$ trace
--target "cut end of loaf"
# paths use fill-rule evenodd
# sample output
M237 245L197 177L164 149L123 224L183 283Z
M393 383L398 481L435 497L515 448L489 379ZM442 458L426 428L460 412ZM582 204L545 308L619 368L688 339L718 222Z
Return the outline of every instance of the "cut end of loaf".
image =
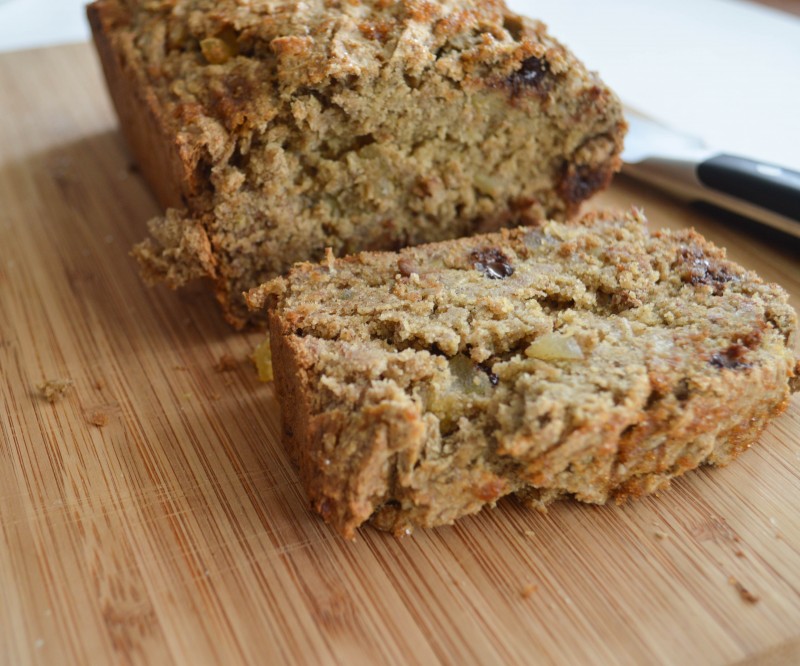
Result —
M591 504L637 497L666 488L671 479L702 464L727 464L754 442L770 419L782 411L797 377L796 339L797 319L783 291L726 259L725 253L692 231L647 231L641 214L592 214L573 224L553 223L412 248L396 253L365 253L328 263L297 265L287 276L249 294L252 304L268 307L277 392L281 404L285 440L315 510L347 538L366 521L401 535L413 527L447 524L517 492L541 505L566 495Z

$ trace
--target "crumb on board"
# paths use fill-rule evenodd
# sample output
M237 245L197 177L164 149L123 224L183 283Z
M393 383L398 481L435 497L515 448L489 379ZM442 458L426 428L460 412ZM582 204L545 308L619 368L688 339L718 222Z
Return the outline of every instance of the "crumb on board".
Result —
M268 336L254 351L252 357L257 369L259 380L263 382L269 382L273 380L273 370L271 353L270 340Z
M226 354L228 353L222 355L213 367L216 372L221 373L228 372L234 370L237 366L237 362L235 358L230 354Z
M528 599L532 597L538 590L538 586L534 584L528 584L523 587L521 591L521 595L523 599Z
M746 556L744 552L740 549L737 549L735 552L735 556L739 558L745 558Z
M664 540L669 538L669 534L663 531L658 531L658 530L654 532L654 535L657 540Z
M742 600L750 604L757 604L761 598L754 594L743 585L734 576L730 576L728 580L729 584L733 586L737 591Z
M106 386L106 381L102 378L98 378L94 383L94 388L97 390L103 390Z
M87 422L92 425L101 428L107 425L109 421L109 415L105 411L99 410L94 410L87 415Z
M779 527L778 520L774 517L770 517L769 520L770 525L774 528L774 538L777 540L783 540L783 535Z
M40 396L52 404L64 397L67 392L74 384L73 380L69 379L49 379L37 385L37 390Z

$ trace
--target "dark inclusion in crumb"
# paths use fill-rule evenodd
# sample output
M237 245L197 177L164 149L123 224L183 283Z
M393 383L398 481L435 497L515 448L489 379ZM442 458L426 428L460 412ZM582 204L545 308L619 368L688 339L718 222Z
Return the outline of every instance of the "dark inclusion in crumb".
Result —
M487 277L491 279L504 279L511 276L515 271L509 260L501 251L495 248L475 251L470 255L475 269L480 271Z
M679 260L682 265L681 278L683 282L689 283L693 286L704 285L713 286L715 295L720 295L724 290L724 284L734 280L734 276L729 273L724 267L707 259L703 251L699 249L685 247L680 250Z
M610 178L610 172L604 167L598 170L585 165L576 166L571 164L559 184L559 191L562 197L570 204L578 204L596 192L602 189Z
M546 92L546 83L549 72L549 68L545 60L532 56L522 62L520 69L510 75L508 79L509 83L514 94L518 94L527 88L532 89L540 93Z
M492 386L497 386L499 382L499 377L494 373L492 371L491 367L485 364L479 364L478 367L481 370L488 376L489 381Z
M719 369L728 369L737 370L751 367L751 364L742 360L747 350L745 346L735 343L722 352L714 353L709 361L712 366Z
M678 382L673 391L673 393L678 400L683 401L687 400L690 395L690 387L689 382L687 378L683 378Z

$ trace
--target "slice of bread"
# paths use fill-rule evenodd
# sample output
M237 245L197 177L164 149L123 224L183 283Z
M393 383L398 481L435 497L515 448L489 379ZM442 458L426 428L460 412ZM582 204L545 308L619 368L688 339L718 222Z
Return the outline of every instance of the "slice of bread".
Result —
M563 495L594 503L640 496L666 487L672 478L705 463L720 465L732 460L756 440L769 419L783 411L800 369L794 352L797 318L783 290L724 258L726 254L693 231L648 233L640 213L590 214L572 226L558 222L386 253L367 253L317 264L304 263L247 295L251 307L268 307L272 354L286 446L299 465L301 478L314 508L346 538L367 519L396 533L448 523L517 492L542 506Z
M305 0L141 2L99 0L88 7L94 38L123 130L144 176L168 212L150 223L151 236L133 250L147 279L177 286L197 277L211 277L229 321L240 326L256 314L247 310L240 293L286 271L295 261L320 260L328 246L338 255L364 250L386 250L574 214L583 200L605 187L619 167L625 124L619 99L539 22L515 15L498 0L365 0L358 3Z

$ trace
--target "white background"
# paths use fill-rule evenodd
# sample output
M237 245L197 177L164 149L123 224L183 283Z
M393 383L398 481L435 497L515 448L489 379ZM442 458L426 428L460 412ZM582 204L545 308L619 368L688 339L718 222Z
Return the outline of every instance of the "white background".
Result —
M591 69L597 70L628 104L675 127L698 136L717 147L769 160L800 170L800 19L741 0L520 0L508 0L516 11L544 20L559 39L568 44ZM0 0L0 51L34 47L89 39L82 0Z

